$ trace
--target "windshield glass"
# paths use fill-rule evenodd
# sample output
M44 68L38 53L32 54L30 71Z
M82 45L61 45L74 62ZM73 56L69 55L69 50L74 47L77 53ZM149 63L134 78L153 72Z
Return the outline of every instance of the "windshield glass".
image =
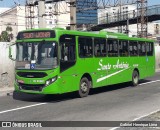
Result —
M43 41L39 42L28 42L18 43L16 44L17 48L17 53L16 57L17 57L16 65L16 69L51 69L57 67L57 43L52 41Z

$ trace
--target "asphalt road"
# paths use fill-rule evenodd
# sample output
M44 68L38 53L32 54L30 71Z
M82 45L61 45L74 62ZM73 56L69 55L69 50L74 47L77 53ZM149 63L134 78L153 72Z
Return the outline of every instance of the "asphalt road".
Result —
M85 98L77 98L71 94L58 95L54 95L47 97L40 95L19 94L14 92L12 96L6 96L0 97L0 121L131 121L142 117L152 112L160 110L160 71L154 76L145 80L141 81L140 85L136 87L131 87L128 83L115 85L101 88L92 90L91 94ZM81 128L47 128L55 130L60 129L66 129L70 130L71 129L76 130ZM102 129L106 130L111 128L82 128L84 129Z

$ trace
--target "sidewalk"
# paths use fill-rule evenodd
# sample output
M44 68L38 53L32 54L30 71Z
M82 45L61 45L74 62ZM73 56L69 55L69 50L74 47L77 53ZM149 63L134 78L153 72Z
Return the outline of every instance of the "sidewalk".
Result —
M160 69L156 69L156 72L160 72Z

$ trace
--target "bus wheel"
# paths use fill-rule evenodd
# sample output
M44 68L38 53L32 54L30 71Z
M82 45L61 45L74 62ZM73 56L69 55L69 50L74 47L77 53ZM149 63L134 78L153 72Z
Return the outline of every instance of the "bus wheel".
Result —
M132 74L132 86L137 86L139 81L139 74L135 69Z
M80 98L88 96L90 89L90 84L89 80L85 77L83 77L80 82L80 85L78 93L79 97L82 97Z

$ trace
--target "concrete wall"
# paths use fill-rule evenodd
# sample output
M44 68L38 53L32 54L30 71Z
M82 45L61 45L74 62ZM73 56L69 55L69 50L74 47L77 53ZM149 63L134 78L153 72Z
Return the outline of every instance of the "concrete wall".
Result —
M0 42L0 88L3 87L13 87L14 77L14 67L15 63L13 61L8 58L9 51L9 47L10 43L6 42Z
M155 50L156 62L156 69L159 70L160 70L160 46L158 44L156 47L155 45Z

